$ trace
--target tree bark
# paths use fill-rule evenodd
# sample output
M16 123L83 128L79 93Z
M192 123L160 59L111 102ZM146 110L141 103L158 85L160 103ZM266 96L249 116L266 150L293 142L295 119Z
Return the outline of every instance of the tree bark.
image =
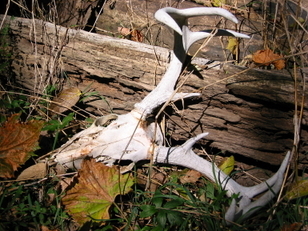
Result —
M83 91L89 88L99 93L104 99L90 99L87 103L87 111L98 114L116 113L122 114L133 109L133 105L139 101L158 84L167 67L169 59L169 50L162 48L122 39L62 27L46 22L21 18L13 18L0 16L0 20L5 20L5 25L9 26L10 45L13 54L12 67L17 83L27 89L32 90L36 93L42 93L47 84L55 84L64 80L68 86L76 85ZM205 146L273 165L279 165L287 151L293 148L294 127L293 123L294 107L294 81L292 76L285 71L250 69L232 65L224 65L218 62L207 65L207 69L189 75L180 92L202 91L202 99L175 103L176 107L166 125L168 134L171 142L183 142L188 138L202 132L210 132L202 142ZM307 129L307 101L306 99L302 123L300 156L302 165L307 163L306 153L308 136ZM209 61L200 58L192 61L202 67ZM180 83L185 80L189 72L184 70L184 74L180 79ZM299 93L298 100L299 106L301 94L306 94L307 90ZM298 90L302 89L301 81L298 81ZM170 112L167 107L166 113Z

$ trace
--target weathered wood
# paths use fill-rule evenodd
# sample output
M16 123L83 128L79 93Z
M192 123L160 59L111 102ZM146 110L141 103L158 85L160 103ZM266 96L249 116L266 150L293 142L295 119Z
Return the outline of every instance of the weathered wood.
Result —
M11 44L14 56L12 67L16 77L16 81L24 87L40 93L46 85L60 80L64 75L69 78L66 84L77 85L82 91L89 86L103 96L107 100L93 100L88 102L88 110L93 112L106 114L112 112L121 114L132 109L134 104L142 99L160 80L167 66L169 54L167 49L139 43L127 40L90 33L80 30L73 30L37 20L18 18L11 19L7 17L5 22L10 28ZM177 140L183 142L190 136L207 131L211 134L202 141L204 145L237 154L274 165L280 164L286 151L292 148L293 138L294 84L292 77L285 72L258 70L254 69L243 72L243 68L225 64L221 69L210 68L199 73L203 77L193 74L188 77L181 92L202 91L202 100L185 102L185 110L178 110L167 123L168 134L172 137L171 142ZM306 101L303 119L302 142L301 154L307 151L307 101ZM183 102L179 102L175 105L181 108ZM199 58L198 63L208 61ZM187 77L183 76L181 82Z

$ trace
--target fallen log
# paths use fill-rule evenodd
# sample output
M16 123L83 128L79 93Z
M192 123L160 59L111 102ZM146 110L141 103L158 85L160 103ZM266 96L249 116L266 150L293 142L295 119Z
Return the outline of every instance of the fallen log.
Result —
M63 76L67 77L66 85L77 85L82 91L90 86L106 100L89 100L87 110L98 115L112 113L122 114L131 110L134 104L139 101L156 86L165 72L169 59L169 50L162 48L131 41L58 26L43 21L20 18L13 18L0 16L0 21L5 20L4 25L9 27L10 46L14 57L12 61L12 70L18 84L35 92L43 92L44 87L64 80ZM203 132L210 132L201 142L208 147L228 152L273 165L280 165L286 152L293 147L294 83L293 77L285 71L249 69L231 65L215 64L209 64L207 59L197 59L191 61L206 69L189 75L180 92L202 92L202 99L195 101L185 101L184 108L181 102L177 103L176 113L170 116L167 125L167 131L172 141L178 141L182 143L190 137ZM301 155L302 163L308 162L305 155L307 151L307 101L304 110L301 135ZM184 74L180 82L187 78ZM302 87L298 82L298 89Z

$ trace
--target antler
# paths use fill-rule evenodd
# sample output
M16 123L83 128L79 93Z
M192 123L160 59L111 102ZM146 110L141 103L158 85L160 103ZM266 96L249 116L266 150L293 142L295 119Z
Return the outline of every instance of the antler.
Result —
M211 163L197 155L192 151L192 147L195 143L197 141L207 135L209 133L202 133L195 137L190 139L185 143L178 147L173 147L169 148L160 146L155 149L155 161L158 163L170 164L183 166L198 171L212 181L217 183L226 190L229 197L236 194L238 199L238 205L236 199L233 199L231 204L225 215L225 218L227 222L238 220L239 222L251 215L271 201L280 190L284 176L284 173L290 158L290 152L287 153L279 169L271 178L257 185L250 187L245 187L240 185L223 172L213 163ZM262 193L264 193L260 198L253 202L252 201L253 197Z
M207 30L196 32L190 31L187 25L187 19L191 17L207 15L220 15L236 23L238 22L235 16L226 10L219 8L202 7L187 9L178 9L167 7L157 11L155 14L155 18L168 26L175 31L174 36L174 50L171 55L171 61L168 69L157 87L139 103L135 104L135 110L140 116L140 118L144 119L151 114L154 109L166 102L174 101L185 98L194 97L199 97L201 93L174 93L174 87L181 73L183 65L189 49L191 45L199 40L206 38L212 35L212 30ZM229 30L224 30L218 29L214 36L233 36L241 38L249 38L249 36Z
M237 19L229 12L220 8L210 8L206 7L187 9L176 9L168 7L157 11L155 15L156 19L164 23L174 30L174 50L170 64L166 72L158 86L139 103L135 103L135 108L129 113L122 115L116 115L112 114L98 119L88 128L77 134L68 142L61 147L53 157L55 161L69 168L80 168L80 164L85 156L91 156L97 160L110 166L117 160L125 159L130 160L134 163L143 160L150 159L154 153L154 159L156 163L167 163L184 166L198 171L202 173L210 179L218 183L228 191L226 195L231 196L234 194L238 195L238 204L234 198L225 216L227 220L232 221L239 218L241 216L246 217L254 212L262 206L268 203L279 190L282 184L283 174L287 165L290 155L288 152L280 168L276 174L266 181L258 185L251 187L244 187L238 184L228 176L223 173L215 164L209 162L195 154L192 150L192 147L196 141L207 135L207 133L203 133L195 137L190 139L184 144L178 147L163 147L163 137L156 123L149 123L147 120L148 116L153 113L154 109L171 100L173 101L184 98L200 96L200 93L178 93L174 92L175 85L181 73L188 49L194 42L212 35L211 31L207 31L191 32L187 26L187 19L191 17L205 15L219 15L237 23ZM228 30L217 30L214 35L219 36L225 35L246 38L249 36ZM254 196L267 190L261 198L253 202L250 201Z

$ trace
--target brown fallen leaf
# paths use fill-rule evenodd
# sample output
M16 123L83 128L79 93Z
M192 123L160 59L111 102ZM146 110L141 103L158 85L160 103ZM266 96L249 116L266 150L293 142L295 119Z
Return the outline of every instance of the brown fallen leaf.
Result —
M43 121L33 120L29 121L25 123L19 122L19 114L14 114L6 121L0 129L0 177L5 178L10 178L14 177L14 172L23 164L28 160L36 149L38 149L38 140L40 133L42 127L44 123Z
M22 172L17 178L17 180L24 180L35 179L44 178L46 176L47 168L45 163L38 163L36 164L31 166L22 171Z
M189 183L196 183L198 180L202 175L200 172L194 170L191 170L187 171L184 175L180 176L180 178L179 179L182 184Z
M138 169L137 172L138 173L137 178L137 184L142 185L144 186L142 187L148 186L148 187L147 191L151 192L155 192L158 188L166 182L166 175L161 172L157 171L154 169L153 169L150 177L147 176L149 175L144 175L143 171L140 169ZM150 179L150 182L147 181ZM149 185L146 184L150 183L149 184Z
M41 231L59 231L59 229L50 229L46 226L42 225L41 227Z
M261 64L265 66L270 66L268 65L273 64L277 70L280 70L284 68L285 66L285 60L281 59L283 56L276 54L271 50L269 49L265 49L267 50L259 50L254 53L252 57L253 62L257 64ZM280 60L277 60L278 59Z
M118 26L118 31L121 35L126 36L127 36L131 34L131 30L129 28L119 27Z
M135 29L131 29L122 27L118 27L118 31L120 34L128 39L133 40L131 41L142 42L143 40L143 36L139 30Z
M296 223L288 224L284 225L280 230L281 231L299 231L301 227L303 224L298 222L294 222Z
M141 42L143 41L143 36L139 30L133 29L131 32L131 38L130 38L132 41Z
M55 97L49 107L49 109L51 112L51 114L62 113L72 108L78 101L80 97L81 93L81 91L76 87L71 87L73 88L69 88L62 91L60 93L57 97Z

